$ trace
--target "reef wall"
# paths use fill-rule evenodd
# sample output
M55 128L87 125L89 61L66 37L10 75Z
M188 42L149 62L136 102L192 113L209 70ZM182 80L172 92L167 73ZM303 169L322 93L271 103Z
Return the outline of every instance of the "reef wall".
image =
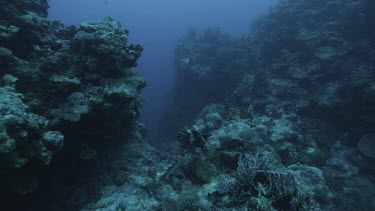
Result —
M170 185L168 194L167 188L160 190L164 195L163 206L170 206L170 210L248 209L255 210L374 210L374 161L375 73L374 62L375 30L371 21L375 10L374 3L366 0L324 0L310 1L284 0L255 23L252 32L238 43L224 42L218 43L212 53L217 49L238 49L240 56L234 50L216 61L210 59L215 53L202 54L202 48L211 46L210 40L187 38L176 48L177 74L193 75L189 77L177 77L176 83L187 88L173 90L174 105L179 105L184 116L194 116L200 113L192 126L177 133L181 148L175 163L164 176ZM231 73L218 81L213 73L227 67ZM185 109L184 102L180 98L198 101L194 110ZM202 98L201 94L211 90L219 99ZM170 113L174 124L179 124L179 115ZM227 86L225 79L230 81L234 78L241 78L231 86ZM205 104L205 108L199 113L197 108ZM206 56L209 60L197 60ZM207 33L203 33L197 37L204 37ZM185 90L196 90L188 94ZM211 102L220 102L215 104L206 105Z
M189 31L188 35L184 38L180 39L175 49L175 56L176 74L173 86L170 93L171 101L163 115L160 126L160 129L163 140L170 139L174 139L178 130L188 124L191 124L195 118L197 118L200 112L206 104L217 102L222 102L234 89L241 80L243 73L250 68L246 62L247 56L247 50L242 45L242 40L234 38L215 27L200 34L193 30Z
M126 136L142 129L137 122L142 101L139 91L147 84L142 77L131 71L144 48L140 45L127 45L129 31L110 18L104 18L98 23L86 22L77 27L73 26L66 27L60 22L47 20L48 0L31 0L5 1L1 0L0 15L0 119L0 191L3 198L10 198L12 193L23 195L34 192L40 184L50 179L46 175L61 177L72 175L80 168L86 165L90 166L88 162L102 156L103 152L119 143L126 141Z

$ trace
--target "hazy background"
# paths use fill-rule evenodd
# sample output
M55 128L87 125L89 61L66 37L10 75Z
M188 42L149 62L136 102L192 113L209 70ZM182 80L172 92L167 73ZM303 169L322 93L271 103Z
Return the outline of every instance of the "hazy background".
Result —
M145 48L136 68L148 81L148 86L144 89L143 94L146 100L140 121L144 122L149 130L150 136L157 131L160 116L167 101L167 94L174 78L174 66L173 61L175 44L178 39L184 36L189 28L193 28L199 30L204 30L208 28L217 27L236 36L249 32L251 22L265 12L276 0L50 0L49 16L51 19L60 20L67 25L77 25L85 21L98 21L101 17L110 16L119 21L130 31L129 43L138 43L143 44Z

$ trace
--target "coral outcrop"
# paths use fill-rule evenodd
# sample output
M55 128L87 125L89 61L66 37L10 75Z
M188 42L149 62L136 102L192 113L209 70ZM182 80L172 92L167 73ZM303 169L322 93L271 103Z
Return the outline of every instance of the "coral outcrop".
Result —
M31 193L38 187L38 183L44 183L48 179L44 177L49 168L75 172L71 162L80 167L80 162L92 159L125 138L129 134L137 130L137 122L142 101L139 92L146 84L142 77L131 71L142 51L142 45L127 45L129 32L118 23L110 18L104 18L97 23L86 22L77 27L65 27L61 22L47 20L47 0L22 0L20 1L0 1L0 54L1 76L0 97L0 185L1 193L6 195L10 192L22 194Z
M247 53L243 47L240 39L236 39L216 28L210 29L201 34L191 30L188 35L178 42L175 52L176 73L175 80L171 93L171 103L163 116L163 124L159 125L164 139L168 138L173 139L177 131L185 125L193 122L205 105L210 103L221 102L236 86L241 80L241 73L248 69L246 61ZM229 61L237 61L235 62L227 62Z

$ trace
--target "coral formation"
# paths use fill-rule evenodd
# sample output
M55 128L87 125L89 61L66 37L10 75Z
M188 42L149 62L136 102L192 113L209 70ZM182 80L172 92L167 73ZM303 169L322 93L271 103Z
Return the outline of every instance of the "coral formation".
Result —
M143 78L130 70L134 66L142 51L142 45L127 45L128 31L111 18L105 18L97 23L84 23L78 27L65 27L61 22L51 21L46 18L48 5L46 0L23 0L9 2L1 0L0 45L1 82L0 93L1 102L0 107L0 184L2 193L13 192L24 194L33 192L37 188L38 180L45 177L38 172L47 170L56 153L60 159L53 164L54 168L69 168L69 162L80 163L79 154L89 148L99 153L134 131L142 100L138 93L145 85Z
M220 31L218 28L210 29L201 34L191 30L188 35L179 41L176 48L175 57L176 71L175 82L171 91L172 101L163 117L164 124L160 125L160 129L164 139L173 139L176 132L187 124L191 124L205 106L210 103L221 102L234 88L241 78L240 73L246 70L246 59L247 53L243 47L239 39L232 38L230 35ZM226 62L228 61L238 61L236 62Z
M374 4L367 0L345 1L330 0L306 1L283 0L256 22L251 33L244 39L239 39L234 42L216 42L213 49L212 43L220 39L217 32L214 38L204 33L197 35L190 33L177 47L176 54L177 72L176 83L183 84L184 90L177 89L173 90L172 105L177 113L170 112L167 118L177 125L181 116L198 116L193 126L181 130L177 136L180 142L181 163L173 167L176 174L169 175L174 182L176 177L189 180L196 186L189 189L194 192L197 188L204 191L207 186L214 187L204 198L218 209L285 210L343 210L356 209L365 210L374 209L374 205L352 196L358 194L365 198L372 198L374 192L373 177L374 170L373 161L374 107L373 82L375 78L373 65L374 61L373 51L375 31L370 22L375 10ZM191 168L197 159L210 163L217 169L213 177L203 183L195 177L199 168ZM178 99L188 96L194 105L206 106L199 116L199 108L190 109ZM225 76L228 82L215 76L222 74L222 70L229 70L231 76ZM215 94L204 98L200 97L200 93L215 89ZM199 94L189 89L194 87L202 90ZM181 190L183 182L179 182L175 189ZM184 77L177 77L182 73L191 75ZM201 86L196 81L204 81L205 86ZM203 55L207 56L207 60L199 60ZM216 95L221 97L214 99L209 97ZM182 119L181 124L186 124L186 119ZM208 105L213 102L221 104Z

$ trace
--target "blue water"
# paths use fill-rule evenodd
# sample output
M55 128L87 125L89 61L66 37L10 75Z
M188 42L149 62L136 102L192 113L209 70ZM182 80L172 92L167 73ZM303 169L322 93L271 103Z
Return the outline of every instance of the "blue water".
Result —
M67 25L76 25L86 21L96 21L105 16L110 16L122 23L124 27L130 30L130 36L129 41L132 43L140 43L144 45L144 51L138 62L138 66L135 70L140 72L144 76L148 83L147 88L143 92L146 101L143 107L143 111L141 117L141 121L145 123L148 129L151 134L156 133L161 115L165 106L168 102L167 95L172 83L174 76L174 65L173 61L174 53L174 49L177 40L185 35L189 28L193 28L199 30L204 30L208 28L217 27L236 36L243 34L249 31L251 27L251 22L261 15L273 4L278 0L173 0L99 0L50 0L49 18L62 21Z

